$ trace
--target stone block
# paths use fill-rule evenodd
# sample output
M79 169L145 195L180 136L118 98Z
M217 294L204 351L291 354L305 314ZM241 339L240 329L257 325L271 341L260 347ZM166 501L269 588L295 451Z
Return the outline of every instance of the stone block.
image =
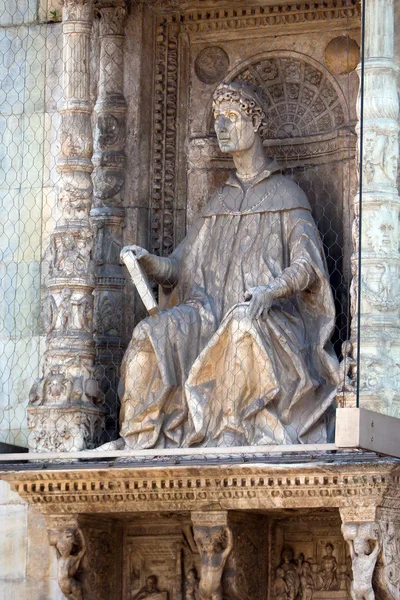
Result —
M2 579L13 580L19 580L25 578L26 574L26 551L27 527L27 516L28 506L15 504L16 505L0 505L0 530L2 534L0 537L0 556L2 557L0 563L0 583ZM2 598L8 598L5 594Z
M17 493L12 491L8 482L0 480L0 505L12 505L10 504L17 505L15 504L21 505L25 505L26 503Z
M48 535L43 516L37 511L30 506L28 513L28 538L27 542L28 546L27 559L27 577L36 580L56 579L57 573L56 551L49 544ZM40 547L40 552L37 551Z

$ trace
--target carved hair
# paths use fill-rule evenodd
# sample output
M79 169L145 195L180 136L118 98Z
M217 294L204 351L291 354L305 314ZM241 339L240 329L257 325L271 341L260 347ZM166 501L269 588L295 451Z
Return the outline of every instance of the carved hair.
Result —
M266 122L266 115L265 111L268 101L262 89L250 83L238 81L228 83L226 82L221 83L216 89L213 96L213 110L215 111L222 102L231 102L237 104L241 111L250 117L257 116L261 122Z

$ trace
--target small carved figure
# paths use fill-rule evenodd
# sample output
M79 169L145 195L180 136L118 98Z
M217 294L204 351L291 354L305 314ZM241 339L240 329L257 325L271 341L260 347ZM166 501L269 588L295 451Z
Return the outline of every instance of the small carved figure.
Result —
M350 560L350 569L348 563L348 562L339 565L338 570L339 590L346 591L350 596L351 583L352 579L351 564L351 559L349 556L347 560Z
M233 547L233 537L232 533L228 527L218 527L213 531L214 528L195 528L194 538L199 549L201 564L201 574L199 588L199 596L200 600L222 600L222 589L221 580L223 571L228 557Z
M65 333L66 332L71 321L71 298L73 294L73 290L70 288L66 288L62 290L62 299L60 304L58 307L58 314L60 318L61 331Z
M161 593L158 587L158 579L156 575L151 575L147 577L145 585L142 587L136 595L134 595L133 600L142 600L151 598L153 596Z
M289 596L289 590L286 582L284 578L285 572L280 566L276 570L276 575L273 588L274 600L288 600Z
M302 566L302 571L300 575L301 595L301 600L312 600L312 598L315 586L314 587L314 582L311 571L311 566L309 562L305 561Z
M328 542L325 547L326 553L322 558L320 565L320 572L322 585L321 586L321 590L326 591L338 590L337 571L337 567L338 567L336 559L333 555L334 548L332 544Z
M75 577L80 565L82 558L86 551L86 546L84 538L80 530L76 530L68 529L61 534L55 544L57 552L58 564L58 581L61 591L68 600L83 600L83 593L81 584ZM73 553L76 547L80 548L77 553Z
M199 600L199 580L197 575L197 571L195 568L191 568L188 572L186 578L185 586L186 592L186 597L185 595L186 600Z
M342 354L343 358L340 364L339 373L340 379L340 383L338 388L338 392L345 392L347 391L354 392L355 383L357 374L357 361L353 353L353 345L351 341L347 341L342 344Z
M298 570L298 565L294 562L293 557L293 552L291 548L285 548L282 553L282 562L280 566L284 573L284 579L287 585L288 589L288 600L296 600L299 591L300 585L300 580Z
M91 333L92 329L92 305L88 298L85 297L73 303L77 308L77 313L79 325L82 329L88 333Z
M368 539L358 536L353 539L347 539L349 546L353 569L353 580L351 586L351 595L353 600L375 600L375 596L372 585L372 579L377 559L381 546L379 540L373 540L374 547L371 552L370 542Z

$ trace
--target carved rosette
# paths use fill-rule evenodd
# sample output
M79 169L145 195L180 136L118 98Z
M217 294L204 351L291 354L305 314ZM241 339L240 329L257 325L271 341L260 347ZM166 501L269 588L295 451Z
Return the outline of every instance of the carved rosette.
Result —
M126 157L125 152L126 104L123 92L123 56L124 30L126 13L125 2L121 0L116 2L101 1L96 4L96 13L99 19L100 31L100 55L98 95L94 110L94 135L93 176L94 206L91 212L91 219L96 235L96 242L94 255L96 284L95 299L94 334L96 346L97 362L101 365L98 371L99 384L107 399L107 409L110 413L110 423L117 420L117 394L116 389L117 373L122 356L121 343L122 311L122 303L125 280L119 256L122 245L122 231L125 211L123 207L122 193L125 180Z
M28 407L29 447L35 451L74 451L92 447L98 443L103 421L103 410L99 407L100 395L94 375L93 310L94 274L92 252L93 236L89 220L92 192L91 172L93 167L91 160L93 150L89 88L90 81L89 64L89 44L93 18L93 0L63 0L63 82L64 92L61 116L60 151L57 166L60 176L58 191L58 221L50 240L47 256L49 266L47 288L47 305L44 311L45 330L47 335L47 348L44 359L43 375L31 388Z
M393 61L394 16L393 11L393 0L371 0L366 5L363 114L361 116L361 91L358 104L359 119L363 121L358 130L362 167L361 277L359 282L360 304L360 406L400 417L400 345L399 324L400 292L399 285L400 259L398 243L400 200L397 189L399 113L399 105L396 83L397 70ZM357 285L353 285L353 338L356 333ZM357 278L358 235L354 239L353 273ZM354 203L360 202L358 195ZM357 234L358 226L357 222L355 228Z

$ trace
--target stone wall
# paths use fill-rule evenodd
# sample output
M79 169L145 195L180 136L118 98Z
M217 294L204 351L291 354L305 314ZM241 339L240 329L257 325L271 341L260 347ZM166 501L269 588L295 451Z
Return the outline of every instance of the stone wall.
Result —
M50 11L56 10L56 20L60 14L60 6L53 1L21 0L3 0L0 4L0 157L1 162L0 175L0 442L27 446L26 409L30 389L34 378L38 376L41 352L40 315L42 259L48 233L53 227L51 216L54 204L55 161L58 122L57 103L61 95L59 76L61 41L61 26L58 22L46 23L52 16ZM22 600L62 600L56 579L56 561L49 548L43 517L33 510L16 494L10 491L7 483L0 481L0 596L4 599L18 598Z
M22 0L15 2L3 2L0 11L0 78L2 85L0 100L1 157L2 167L0 174L0 406L0 441L27 446L26 409L30 389L34 378L38 376L40 357L42 353L40 331L40 310L42 266L41 262L48 239L48 233L54 227L52 214L54 205L55 161L57 150L57 133L59 117L56 107L61 95L59 80L60 71L61 31L58 22L46 23L39 21L37 0ZM45 18L51 18L51 13L42 13Z

